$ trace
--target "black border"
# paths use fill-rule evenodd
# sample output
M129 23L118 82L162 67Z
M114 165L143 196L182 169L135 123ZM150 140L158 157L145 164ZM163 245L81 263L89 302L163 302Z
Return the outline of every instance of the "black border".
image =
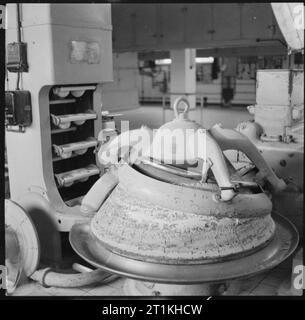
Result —
M52 317L74 317L76 316L88 319L115 319L119 316L102 316L101 309L104 305L128 306L143 306L147 303L164 304L183 304L200 302L204 304L204 309L201 319L206 315L216 317L223 312L226 317L232 316L236 317L241 316L244 318L248 315L257 316L263 316L266 310L255 307L258 300L262 306L267 307L267 303L273 305L273 302L287 301L285 304L277 303L275 308L270 309L274 316L275 309L282 314L286 311L291 311L296 312L296 305L289 306L288 302L304 300L304 292L302 296L236 296L227 297L223 296L215 297L208 301L204 300L208 297L164 297L160 298L156 297L152 298L134 297L37 297L6 297L4 291L0 289L0 306L10 311L10 315L16 315L19 311L21 316L28 315L32 317L36 315L40 319L46 315ZM2 109L0 121L0 135L2 150L4 150L4 112L5 56L5 30L0 28L0 85L1 83L0 105ZM4 152L0 154L1 172L0 186L2 193L0 215L0 264L4 265L4 194ZM88 2L88 4L93 3L127 4L146 3L209 3L212 2L196 0L190 2L184 1L114 1ZM82 1L69 1L52 1L52 3L85 3ZM250 308L245 312L241 310L239 301L243 301L243 306L249 305ZM247 3L269 3L264 1L247 1ZM31 1L31 3L50 3L47 1ZM56 308L50 308L49 301L56 304ZM36 304L39 300L39 307L43 308L42 313L38 309ZM219 308L220 301L223 301L224 308ZM16 1L10 1L9 3L16 3ZM177 301L166 301L172 299ZM158 318L163 316L157 314ZM227 3L225 2L215 2L218 3ZM152 318L155 316L148 316Z

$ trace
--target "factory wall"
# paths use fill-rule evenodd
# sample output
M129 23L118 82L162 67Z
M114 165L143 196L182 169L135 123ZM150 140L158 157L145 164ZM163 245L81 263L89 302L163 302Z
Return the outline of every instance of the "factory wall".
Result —
M151 77L147 76L140 76L140 80L139 95L141 101L146 102L162 102L162 97L165 93L160 90L160 86L154 84L154 82ZM250 104L255 103L255 80L251 79L247 80L236 80L236 92L233 100L232 101L233 104ZM207 103L216 104L221 104L221 79L216 79L218 80L213 80L211 84L197 83L196 87L197 97L197 103L200 103L200 97L203 96L207 98Z
M285 55L268 55L270 56L248 57L237 57L233 67L234 89L234 97L231 103L237 105L249 105L255 103L256 83L256 71L259 69L275 69L287 67L287 59ZM157 66L151 73L139 73L139 93L140 101L145 102L161 102L164 95L168 96L170 81L170 65ZM212 64L204 64L198 63L196 66L196 83L197 103L200 103L201 96L207 98L207 104L220 104L222 100L222 80L223 72L219 70L216 76L212 74ZM222 65L225 58L219 58L219 64ZM227 59L232 62L234 59Z

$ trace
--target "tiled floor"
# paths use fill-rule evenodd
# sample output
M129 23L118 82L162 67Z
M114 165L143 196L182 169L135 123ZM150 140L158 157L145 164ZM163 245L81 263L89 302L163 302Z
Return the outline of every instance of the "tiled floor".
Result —
M292 263L292 259L290 258L274 269L270 270L267 272L248 279L243 280L239 295L244 296L261 296L291 295L289 290L290 282ZM124 296L124 288L125 278L120 278L105 285L98 283L86 287L66 289L60 288L45 288L33 281L29 281L18 287L12 296L77 296L81 297L98 296L108 297L111 296Z

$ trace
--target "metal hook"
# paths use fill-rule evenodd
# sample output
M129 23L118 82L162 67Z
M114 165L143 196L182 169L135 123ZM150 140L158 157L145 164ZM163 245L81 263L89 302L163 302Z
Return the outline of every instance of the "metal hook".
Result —
M176 119L177 118L185 118L186 115L189 109L190 109L190 105L188 100L186 96L179 96L175 101L173 105L173 107ZM180 114L178 111L178 106L182 101L185 105L185 109Z

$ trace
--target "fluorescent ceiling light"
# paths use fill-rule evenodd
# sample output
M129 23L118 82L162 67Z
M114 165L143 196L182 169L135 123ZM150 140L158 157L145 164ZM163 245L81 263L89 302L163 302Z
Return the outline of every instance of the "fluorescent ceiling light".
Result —
M169 57L168 59L163 59L155 60L155 64L158 65L164 65L171 64L172 61Z
M214 62L214 58L212 57L196 57L195 59L196 63L205 63L209 64ZM164 59L155 60L155 64L158 65L168 65L172 63L172 59L168 58Z
M212 57L196 57L196 63L212 63L214 62L214 58Z

